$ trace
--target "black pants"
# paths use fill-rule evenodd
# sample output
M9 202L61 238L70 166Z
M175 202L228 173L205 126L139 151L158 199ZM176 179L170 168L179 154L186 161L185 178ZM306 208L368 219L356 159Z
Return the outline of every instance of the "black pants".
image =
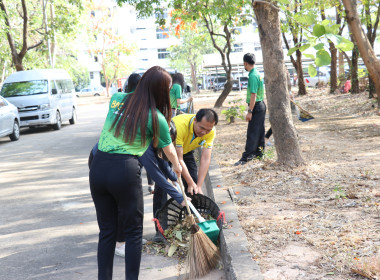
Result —
M271 136L273 132L272 133L272 129L271 126L267 132L266 131L265 138L269 139Z
M197 184L198 178L198 174L197 165L194 156L194 151L192 151L185 154L183 155L183 159L191 177L195 183L196 184ZM184 187L186 193L188 193L187 189L188 187L187 183L183 178L182 180Z
M98 150L91 164L90 175L90 184L91 194L95 205L98 223L100 231L99 235L98 252L97 256L98 262L98 280L112 279L113 264L114 254L118 228L118 220L121 216L124 234L125 246L125 279L132 280L138 279L141 258L143 225L143 214L144 210L141 177L141 167L136 157L127 155L115 154L110 154L99 151Z
M262 100L261 102L256 102L252 114L252 119L248 123L246 144L245 147L245 151L242 155L241 161L245 161L250 160L256 157L260 157L263 155L263 151L265 147L265 141L264 137L265 133L265 121L266 105Z
M154 218L158 218L157 216L158 210L159 210L164 206L167 201L167 194L160 186L156 184L153 196L153 216ZM167 223L163 224L160 225L165 229L167 228ZM156 232L158 232L158 228L156 227L155 226Z

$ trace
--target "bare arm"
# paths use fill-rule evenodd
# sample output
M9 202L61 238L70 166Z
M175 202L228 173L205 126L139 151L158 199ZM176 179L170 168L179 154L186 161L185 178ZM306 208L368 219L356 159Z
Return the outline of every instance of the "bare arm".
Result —
M183 148L181 147L176 147L177 154L180 164L182 168L182 177L184 178L187 183L188 187L187 192L191 193L189 194L197 193L198 189L196 184L193 180L191 176L183 159Z
M198 176L198 183L197 181L198 193L199 193L203 194L202 190L202 186L205 178L207 174L210 165L211 159L212 148L203 148L202 151Z
M172 163L173 167L172 168L173 170L177 175L179 179L181 177L182 169L182 168L177 156L176 150L173 144L171 142L171 144L163 148L163 150L165 154L171 163Z
M256 99L256 93L252 93L251 91L250 103L249 104L249 108L247 109L253 110L255 105ZM246 121L250 121L252 118L252 113L247 113L246 117Z
M193 100L193 97L191 96L187 99L177 99L177 104L183 104L189 102Z

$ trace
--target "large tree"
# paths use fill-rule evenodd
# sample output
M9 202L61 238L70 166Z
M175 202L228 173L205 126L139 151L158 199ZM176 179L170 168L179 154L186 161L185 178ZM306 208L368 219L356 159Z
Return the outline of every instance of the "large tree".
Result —
M54 1L48 0L43 0L42 8L40 0L25 1L25 0L4 2L4 0L0 0L0 11L3 19L0 23L4 35L8 43L9 51L11 55L13 67L18 71L22 71L25 67L24 62L31 50L39 52L39 60L47 61L48 45L51 47L57 47L54 38L54 33L66 34L66 36L70 36L74 30L81 12L82 8L80 0L72 0L68 2L63 0L58 0ZM46 59L40 57L46 55ZM49 12L46 10L49 5ZM52 38L52 40L47 39Z
M368 38L363 31L359 16L358 15L356 5L356 0L342 0L345 9L347 22L349 26L352 36L355 41L361 56L368 70L370 76L374 84L377 93L378 109L378 113L380 116L380 62L377 58L375 53Z
M190 24L185 25L183 31L176 27L175 35L179 37L180 41L179 45L174 45L169 48L170 54L170 62L172 67L182 72L190 67L190 71L192 84L194 90L199 93L197 78L203 62L203 54L211 53L213 48L208 35L205 31L201 26L197 26L196 22L192 23L194 24L188 25Z
M294 126L292 120L289 97L287 90L287 84L281 36L279 13L279 8L275 6L272 2L262 1L253 1L253 7L258 27L263 56L263 62L265 77L265 83L268 105L270 112L270 121L276 142L276 149L278 157L278 163L283 165L292 166L304 164L297 138L297 134Z
M108 7L100 3L99 5L90 5L91 10L94 11L97 16L92 17L89 29L89 42L92 41L90 50L101 66L103 76L106 86L106 95L110 96L109 89L115 81L126 73L131 71L131 66L127 64L127 56L135 51L135 46L129 45L127 43L121 36L116 35L112 28L112 15L110 18Z
M372 48L374 48L374 43L376 39L377 34L377 30L379 26L380 14L380 2L377 0L376 1L372 0L364 0L366 1L362 1L363 6L362 13L363 13L362 17L364 20L366 28L366 34ZM372 98L375 92L375 86L370 76L369 81L369 98Z
M304 76L302 62L302 49L298 48L294 50L296 58L294 59L290 44L289 43L287 37L289 33L294 47L300 47L304 39L304 23L306 28L308 26L312 23L304 20L310 18L305 16L304 11L304 5L302 5L301 0L296 0L292 3L287 3L286 2L284 12L285 10L286 20L283 20L281 27L282 29L282 36L285 45L288 51L289 56L293 66L297 73L298 95L306 95L307 92L304 80ZM303 21L303 24L300 24L300 21Z
M230 59L230 54L233 48L233 35L236 31L235 27L241 26L252 20L243 9L247 7L247 0L216 0L212 1L206 0L170 0L167 5L174 9L173 14L174 19L177 17L186 23L196 21L203 22L208 31L214 47L220 55L221 59L221 65L225 71L227 80L223 89L214 106L220 108L232 89L232 67ZM163 14L163 9L161 1L157 0L147 1L149 0L117 0L118 4L127 3L135 5L139 17L149 16L154 13ZM165 24L163 18L159 19L159 25Z

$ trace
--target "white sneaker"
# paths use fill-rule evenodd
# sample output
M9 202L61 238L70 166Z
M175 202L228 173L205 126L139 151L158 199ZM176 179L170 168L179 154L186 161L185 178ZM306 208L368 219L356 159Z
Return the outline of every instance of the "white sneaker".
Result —
M115 255L117 255L121 257L125 257L125 242L122 246L118 247L115 248ZM142 239L142 243L144 246L147 242L147 240L146 239Z
M120 257L125 257L125 244L121 245L123 246L117 247L115 249L115 255L122 256Z

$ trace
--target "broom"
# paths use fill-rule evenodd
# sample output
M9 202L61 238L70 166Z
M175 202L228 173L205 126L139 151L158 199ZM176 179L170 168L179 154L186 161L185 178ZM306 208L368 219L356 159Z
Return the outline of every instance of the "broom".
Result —
M201 277L207 274L216 267L218 263L220 258L220 254L218 249L214 243L210 239L200 228L195 222L195 221L191 214L187 201L181 179L179 179L180 186L183 196L185 200L186 207L188 214L191 218L192 224L190 228L190 232L191 232L189 248L186 265L186 270L187 279L193 279Z
M298 119L302 121L303 122L310 120L315 118L308 112L302 108L302 107L292 100L291 101L296 107Z

